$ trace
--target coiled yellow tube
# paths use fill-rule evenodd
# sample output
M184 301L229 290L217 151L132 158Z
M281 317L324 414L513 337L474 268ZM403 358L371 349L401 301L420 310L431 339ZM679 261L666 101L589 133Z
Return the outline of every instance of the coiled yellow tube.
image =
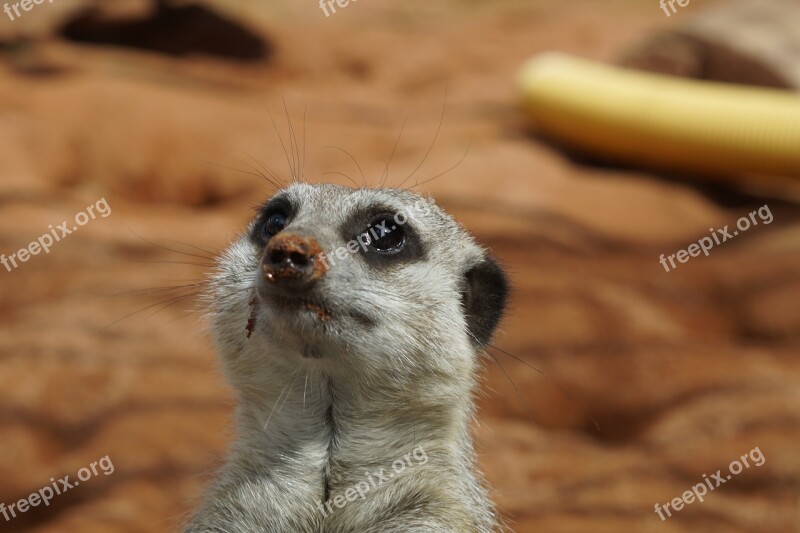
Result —
M767 174L800 177L800 95L785 91L688 80L614 67L551 52L531 60L520 70L519 83L526 107L537 129L557 140L590 152L637 164L718 175Z

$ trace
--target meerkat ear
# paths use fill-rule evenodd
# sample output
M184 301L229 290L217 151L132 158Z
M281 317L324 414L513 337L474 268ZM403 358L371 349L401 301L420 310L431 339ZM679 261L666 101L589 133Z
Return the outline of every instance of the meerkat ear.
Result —
M485 256L480 262L470 268L465 274L464 292L462 294L462 303L464 308L468 330L474 343L479 348L485 347L488 343L501 318L505 308L509 289L505 273L496 261L489 256Z

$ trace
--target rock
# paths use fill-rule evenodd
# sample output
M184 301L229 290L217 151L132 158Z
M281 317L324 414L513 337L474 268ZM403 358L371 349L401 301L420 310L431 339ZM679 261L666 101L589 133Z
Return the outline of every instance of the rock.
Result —
M656 33L631 48L620 62L626 66L666 74L705 80L800 90L800 57L797 52L800 48L800 4L793 0L738 0L725 3L692 15L685 9L671 18L681 17L676 23L677 28Z

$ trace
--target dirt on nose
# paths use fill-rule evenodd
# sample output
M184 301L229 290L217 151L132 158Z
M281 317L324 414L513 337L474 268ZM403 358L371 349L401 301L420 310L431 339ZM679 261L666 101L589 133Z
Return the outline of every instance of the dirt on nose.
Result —
M305 237L293 234L276 235L269 243L265 251L265 255L261 266L266 281L271 282L286 280L296 280L301 279L308 282L312 282L324 277L328 269L327 263L321 260L324 253L322 247L314 237ZM311 264L310 270L297 268L293 266L279 262L277 264L269 259L270 255L277 251L289 257L296 256Z

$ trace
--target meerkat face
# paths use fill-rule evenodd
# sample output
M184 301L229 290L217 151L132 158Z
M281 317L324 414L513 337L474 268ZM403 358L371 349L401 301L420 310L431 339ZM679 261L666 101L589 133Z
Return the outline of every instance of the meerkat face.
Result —
M488 342L506 304L507 284L501 269L459 224L428 199L403 190L351 189L333 185L296 184L280 191L263 205L245 233L220 259L220 271L213 283L214 330L218 342L234 357L273 357L306 358L339 370L369 369L383 372L413 367L438 371L466 366L453 358L472 356Z

